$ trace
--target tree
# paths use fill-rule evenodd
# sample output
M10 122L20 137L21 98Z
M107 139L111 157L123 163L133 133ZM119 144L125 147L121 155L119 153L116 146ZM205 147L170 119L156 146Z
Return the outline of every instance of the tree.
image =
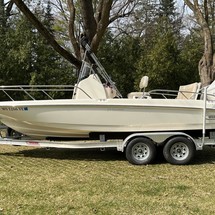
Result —
M184 0L187 6L191 9L194 14L196 20L201 29L201 36L203 37L204 43L204 52L202 57L200 61L199 62L199 73L201 80L202 85L205 86L209 85L215 78L215 63L214 44L212 32L214 31L214 26L215 25L210 22L210 17L214 18L214 1L212 0L205 0L201 2L200 4L198 0ZM213 13L209 13L212 12L213 10ZM214 19L213 21L214 24Z
M79 67L81 66L81 62L72 54L58 44L54 37L52 33L48 31L45 27L38 19L30 10L22 0L11 0L11 2L16 4L16 5L23 13L27 18L46 39L49 43L54 49L56 51L62 56L77 67Z
M182 22L181 21L182 17L178 15L180 14L176 12L175 1L173 0L160 0L160 5L158 13L159 19L158 17L159 22L163 22L161 23L164 30L168 30L171 28L177 32L178 34L181 27Z
M5 13L4 0L0 0L0 23L1 31L4 26L5 28Z
M68 63L68 62L52 49L52 48L26 18L26 17L17 11L12 16L8 17L6 16L4 22L4 26L0 25L0 85L8 85L39 84L72 84L74 81L74 71L72 65ZM41 21L48 31L52 33L52 29L54 21L54 17L51 11L49 0L45 9L41 7L41 3L39 2L35 5L34 14L41 19ZM3 10L6 14L6 5L3 5Z
M27 18L37 29L57 52L75 66L79 68L81 64L79 51L79 38L75 38L75 27L76 9L79 4L80 12L83 23L83 32L85 32L91 44L93 51L97 51L102 38L109 24L113 22L117 19L121 17L127 16L133 9L132 5L135 5L136 1L130 0L126 0L120 1L106 0L100 0L96 1L88 0L81 0L77 1L69 0L67 2L70 14L69 23L69 33L73 46L74 52L76 56L68 51L57 43L54 37L35 16L26 5L22 0L11 0L10 2L15 4L23 13ZM111 13L111 8L113 10Z
M69 84L73 83L74 74L73 70L64 59L49 46L47 41L36 31L34 33L34 43L31 54L33 58L32 67L32 72L30 73L31 77L30 84L34 85L35 84L43 85L47 85L51 83L52 85L59 84ZM35 14L39 17L44 17L41 20L42 23L46 28L49 32L53 32L54 17L51 11L51 5L49 0L45 9L39 8L42 6L40 5L37 6Z
M183 38L183 43L181 44L180 59L181 59L180 64L180 70L181 80L185 81L183 82L180 83L182 84L190 83L194 82L198 82L200 81L200 77L198 71L198 63L200 58L201 58L203 51L202 41L200 37L195 31L191 31L188 35L187 33L184 39Z
M173 0L162 0L156 9L158 14L153 18L152 23L153 28L150 29L150 34L143 35L142 50L141 57L137 65L137 68L139 76L137 80L137 84L139 83L139 79L144 75L148 75L150 77L149 88L164 88L177 89L181 82L185 81L182 77L181 61L180 52L180 47L181 39L180 35L181 25L181 19L178 15L175 8L175 4Z
M122 19L118 19L114 26L114 32L118 35L124 34L125 35L132 35L136 37L144 37L145 39L145 35L149 35L149 38L152 30L153 32L153 24L157 13L158 5L158 0L146 0L144 1L139 1L136 3L134 8L132 12L129 17L125 17Z
M118 86L119 90L124 97L126 97L128 93L134 91L134 87L135 79L137 76L135 65L139 59L140 55L140 51L141 49L139 45L141 40L137 37L133 37L125 35L117 38L109 31L103 39L101 46L98 52L98 56L101 60L102 64L108 72L112 79L116 81L116 85Z
M26 29L29 29L29 23L25 22L26 21L19 18L13 20L13 24L12 25L11 20L7 20L5 29L0 32L0 45L1 43L0 50L0 85L10 84L28 84L31 68L31 60L29 55L30 51L32 35L30 31L26 32ZM22 78L25 77L25 79Z
M156 88L162 89L165 88L173 89L177 89L179 84L183 81L181 77L180 58L180 49L179 51L177 41L175 36L172 32L168 32L164 33L158 30L157 36L153 38L153 44L150 50L142 49L146 51L144 51L137 65L137 68L139 76L137 83L138 84L140 79L144 74L150 77L149 84L149 89Z

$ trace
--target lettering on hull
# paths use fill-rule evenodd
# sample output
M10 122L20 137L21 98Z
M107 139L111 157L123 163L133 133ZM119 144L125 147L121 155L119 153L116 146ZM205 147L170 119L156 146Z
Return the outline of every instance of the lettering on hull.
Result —
M5 111L28 111L28 107L0 107L0 110Z

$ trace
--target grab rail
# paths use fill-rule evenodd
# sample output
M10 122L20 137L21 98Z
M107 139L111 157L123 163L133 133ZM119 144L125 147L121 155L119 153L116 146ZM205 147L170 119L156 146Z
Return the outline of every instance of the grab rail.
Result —
M39 92L46 96L49 99L53 100L55 96L51 95L50 96L50 92L73 92L74 88L74 86L72 85L11 85L9 86L0 86L0 92L3 92L11 101L15 101L15 99L12 93L17 92L24 93L24 95L25 95L32 100L38 100L35 96L30 93L36 92ZM27 100L25 99L23 98L23 100ZM71 96L72 98L72 93Z
M206 88L205 87L203 88L198 92L183 91L175 90L156 89L149 91L148 93L150 96L155 95L163 97L164 99L168 99L168 97L172 97L170 98L175 99L177 97L178 93L181 93L184 97L186 99L191 99L186 96L187 93L192 93L199 96L196 96L201 100L203 100L205 93ZM207 93L206 97L206 100L209 101L211 100L207 98L207 96L209 96L214 97L213 101L214 99L215 101L215 94L213 94Z

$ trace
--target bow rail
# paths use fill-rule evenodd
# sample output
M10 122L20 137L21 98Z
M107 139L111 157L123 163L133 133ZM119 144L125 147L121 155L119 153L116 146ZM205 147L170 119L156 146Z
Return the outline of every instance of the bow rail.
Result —
M72 97L72 93L70 94L69 92L73 92L75 87L73 86L75 85L12 85L8 86L0 86L0 90L1 94L0 96L4 95L12 101L23 100L31 99L32 100L38 100L46 98L49 99L54 100L57 96L57 95L61 94L61 96L67 98L67 94L70 95L70 99ZM5 100L6 98L2 99Z

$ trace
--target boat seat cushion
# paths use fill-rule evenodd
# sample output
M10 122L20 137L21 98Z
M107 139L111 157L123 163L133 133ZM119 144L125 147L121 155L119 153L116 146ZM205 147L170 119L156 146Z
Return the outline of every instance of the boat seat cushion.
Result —
M185 85L183 85L179 87L179 91L177 96L176 99L195 99L193 100L197 99L201 84L202 83L198 83L196 82L191 84Z
M133 99L142 98L143 96L143 92L132 92L127 95L128 99Z

